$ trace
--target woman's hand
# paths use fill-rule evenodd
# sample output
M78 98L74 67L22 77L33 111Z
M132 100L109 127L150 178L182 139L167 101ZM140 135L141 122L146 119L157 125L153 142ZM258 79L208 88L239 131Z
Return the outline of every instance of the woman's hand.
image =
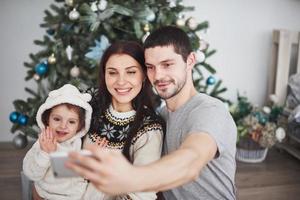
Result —
M93 156L91 157L83 156L75 152L71 152L69 155L70 161L65 165L69 168L73 170L86 179L90 180L93 185L101 191L110 194L114 194L114 195L127 193L130 192L135 192L139 185L138 180L143 178L137 174L138 168L129 163L120 151L116 151L100 148L96 145L91 145L86 148L92 152Z
M100 138L98 136L95 142L99 147L103 148L107 146L108 144L108 140L105 138Z
M39 141L41 150L45 151L46 153L50 153L56 151L57 147L57 140L54 134L53 133L52 129L49 128L51 127L46 127L46 129L43 129L40 135L39 136Z

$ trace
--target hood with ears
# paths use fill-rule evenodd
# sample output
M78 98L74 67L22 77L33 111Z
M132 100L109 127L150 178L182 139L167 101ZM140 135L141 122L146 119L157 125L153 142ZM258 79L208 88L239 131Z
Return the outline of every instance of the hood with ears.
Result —
M69 139L73 141L77 138L80 138L84 136L88 131L90 127L91 118L92 114L92 108L88 102L91 100L91 95L87 93L80 93L80 91L74 86L70 84L65 84L65 85L58 89L50 92L45 102L39 108L36 116L36 120L38 125L41 129L45 128L45 124L42 121L42 116L45 111L54 107L60 104L66 103L81 107L85 110L85 127L84 127L77 133L75 137L72 137L75 139Z

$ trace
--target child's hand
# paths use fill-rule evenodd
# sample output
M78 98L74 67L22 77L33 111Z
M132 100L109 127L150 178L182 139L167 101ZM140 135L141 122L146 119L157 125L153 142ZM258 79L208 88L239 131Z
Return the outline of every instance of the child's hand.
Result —
M100 147L103 148L107 146L108 144L108 140L105 139L107 138L100 138L98 136L95 143Z
M52 130L48 127L47 128L42 130L41 135L40 133L39 138L40 148L44 151L48 153L50 153L56 151L57 147L57 141L55 135L54 135Z

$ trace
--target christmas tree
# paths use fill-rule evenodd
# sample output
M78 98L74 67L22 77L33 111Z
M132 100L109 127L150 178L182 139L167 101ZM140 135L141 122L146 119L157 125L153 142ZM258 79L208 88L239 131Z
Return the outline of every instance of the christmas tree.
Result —
M132 40L142 43L152 30L164 25L173 25L182 28L189 36L191 40L193 48L196 53L198 62L195 67L193 72L195 85L198 91L206 93L225 101L227 101L219 95L227 90L221 86L222 80L217 81L213 75L217 71L207 63L207 58L214 54L216 50L210 50L208 43L201 38L201 32L205 31L208 27L208 22L199 23L192 17L186 19L184 15L185 13L194 9L193 7L187 7L183 5L181 0L147 0L143 1L131 0L126 1L120 0L56 0L45 13L44 21L40 26L45 29L45 35L42 40L35 40L34 43L42 47L42 50L34 54L29 54L31 61L23 63L28 70L25 80L34 79L37 85L36 92L32 89L25 87L25 89L31 96L25 100L18 99L13 102L15 109L9 116L10 120L13 124L11 133L20 132L14 139L14 145L21 148L25 146L27 136L37 138L39 131L34 118L39 107L45 100L49 92L67 83L73 84L83 90L97 86L97 64L100 60L103 52L111 43L117 40ZM202 71L206 71L209 75L205 77Z

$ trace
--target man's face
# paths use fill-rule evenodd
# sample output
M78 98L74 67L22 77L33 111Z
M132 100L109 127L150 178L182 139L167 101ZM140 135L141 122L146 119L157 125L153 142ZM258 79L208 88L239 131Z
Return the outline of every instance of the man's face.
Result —
M149 48L145 50L145 61L147 68L147 74L150 81L161 98L166 100L171 98L178 94L184 86L186 82L187 76L187 65L180 54L177 54L174 50L173 46L156 46L158 47Z

